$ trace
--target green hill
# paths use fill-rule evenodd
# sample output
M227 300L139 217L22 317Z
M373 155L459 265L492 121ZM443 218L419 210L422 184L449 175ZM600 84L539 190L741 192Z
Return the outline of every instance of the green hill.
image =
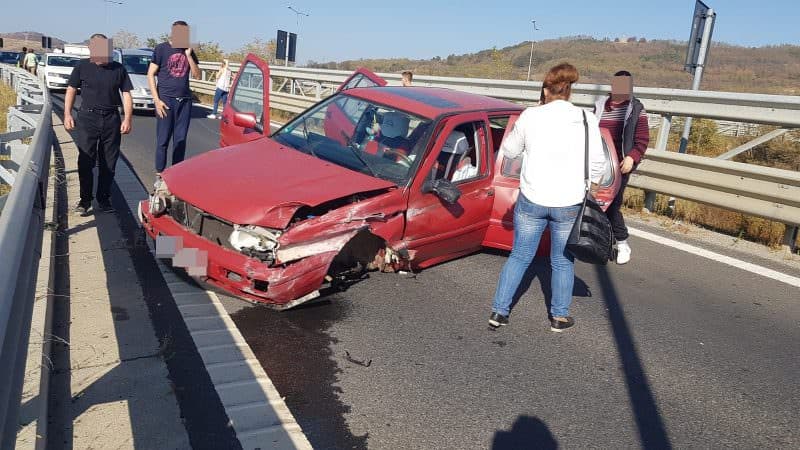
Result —
M534 42L532 80L541 80L547 69L560 62L567 61L576 65L581 75L580 83L609 83L611 74L622 69L632 71L638 86L688 89L691 85L691 75L682 70L687 48L686 42L641 39L628 42L617 42L586 37L573 37ZM800 95L800 45L784 45L753 48L715 43L711 47L708 64L701 89L726 91ZM482 50L476 53L433 58L428 60L394 59L365 59L322 63L309 61L310 67L350 70L363 66L379 72L398 72L411 69L415 74L445 76L524 80L527 74L531 43L527 41L507 48Z

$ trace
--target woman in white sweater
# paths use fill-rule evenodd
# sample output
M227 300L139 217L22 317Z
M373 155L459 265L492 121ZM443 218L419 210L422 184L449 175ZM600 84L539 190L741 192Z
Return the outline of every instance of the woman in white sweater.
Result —
M560 332L574 325L574 319L569 315L574 279L574 259L565 249L567 240L585 194L584 170L585 141L584 120L588 126L590 180L595 181L601 178L606 162L597 119L569 102L572 84L578 80L578 72L574 66L564 63L552 68L543 80L542 106L528 108L523 112L502 144L501 151L509 158L523 157L519 194L514 213L514 240L511 254L503 268L498 282L489 323L495 327L507 324L512 300L526 271L534 258L543 232L549 225L551 241L552 295L550 313L551 331Z

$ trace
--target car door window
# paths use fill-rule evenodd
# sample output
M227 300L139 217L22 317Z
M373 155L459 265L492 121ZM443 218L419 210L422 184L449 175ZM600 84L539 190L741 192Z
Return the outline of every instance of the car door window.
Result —
M433 167L430 173L430 179L445 179L454 183L462 183L479 178L485 174L486 169L483 157L486 146L486 134L483 122L469 122L457 126L449 133Z
M246 112L255 114L257 121L263 124L264 96L264 82L261 70L252 62L248 61L241 70L231 101L231 105L236 112Z

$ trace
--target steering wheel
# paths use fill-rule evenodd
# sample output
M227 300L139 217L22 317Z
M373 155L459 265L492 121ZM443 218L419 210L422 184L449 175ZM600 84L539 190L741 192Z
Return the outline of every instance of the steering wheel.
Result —
M410 168L413 162L404 152L398 149L390 148L385 148L383 152L384 155L389 155L395 158L395 161L406 168Z

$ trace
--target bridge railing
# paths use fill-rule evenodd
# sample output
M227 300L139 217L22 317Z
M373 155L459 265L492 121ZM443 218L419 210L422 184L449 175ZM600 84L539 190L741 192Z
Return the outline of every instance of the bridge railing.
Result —
M800 222L800 173L702 157L667 152L667 142L674 117L704 118L731 123L771 125L781 127L770 135L744 145L721 157L727 159L789 129L800 128L800 96L792 96L653 88L640 87L633 90L636 97L642 101L647 111L660 120L658 136L646 159L631 180L631 186L724 208L781 222L787 225L784 243L794 251ZM272 66L270 70L273 81L270 102L271 108L296 114L308 108L321 99L331 94L352 74L348 71ZM426 76L414 76L414 86L444 87L499 98L526 105L538 103L541 82ZM579 106L590 107L610 92L609 85L575 84L571 101ZM202 79L192 81L192 87L197 93L214 94L215 75L220 63L201 62ZM401 75L392 73L379 73L391 85L401 85ZM231 69L236 73L239 64L232 64Z
M0 64L0 76L3 81L13 86L18 94L18 102L24 106L13 110L26 112L13 116L25 123L24 133L15 135L15 140L31 137L29 144L15 144L18 158L18 168L13 178L13 185L0 217L0 448L13 448L19 423L18 419L34 301L37 272L42 250L42 239L44 227L44 216L53 132L49 94L41 85L38 79L12 66ZM31 115L32 110L39 112L35 116ZM3 139L9 139L7 133Z

